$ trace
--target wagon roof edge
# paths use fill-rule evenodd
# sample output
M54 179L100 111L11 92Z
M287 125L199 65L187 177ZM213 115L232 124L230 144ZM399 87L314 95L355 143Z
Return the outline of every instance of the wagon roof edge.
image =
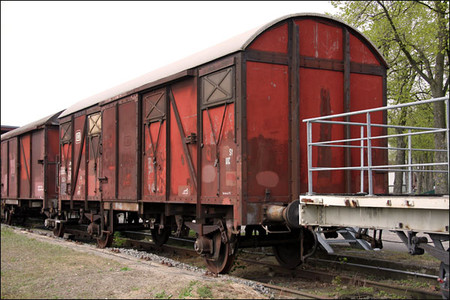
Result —
M57 112L33 122L30 123L15 129L1 135L1 140L3 141L20 135L40 128L46 125L57 125L59 124L58 117L64 110L60 110L62 111Z
M80 101L71 106L62 113L58 118L62 118L77 112L99 104L104 104L116 99L127 96L131 92L135 92L158 85L163 84L176 78L180 78L189 70L237 52L244 51L261 34L275 25L291 18L308 17L317 17L332 20L349 28L356 33L360 35L369 46L374 50L384 66L388 67L386 60L377 48L364 34L354 27L332 16L316 13L297 13L286 15L254 28L233 37L222 42L167 65L149 72L136 78L111 88Z

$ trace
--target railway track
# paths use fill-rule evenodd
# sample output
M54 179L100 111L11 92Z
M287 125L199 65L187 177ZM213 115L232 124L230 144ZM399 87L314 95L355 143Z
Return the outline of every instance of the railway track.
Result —
M266 272L259 272L259 276L250 275L245 272L234 276L253 281L273 291L277 298L293 298L324 299L328 297L322 294L318 295L293 288L292 279L323 283L329 285L338 285L370 288L409 298L420 299L434 299L442 297L439 292L431 292L415 288L383 283L366 279L361 274L371 270L379 275L382 271L384 277L407 278L419 279L430 284L436 283L437 276L414 272L347 262L343 263L328 259L318 258L309 258L308 263L308 269L287 270L274 263L266 262L250 257L261 256L258 252L244 251L245 255L239 255L236 259L240 265L257 266L272 270L274 276L260 275ZM124 231L118 239L120 245L110 250L114 252L121 252L125 249L135 249L141 251L146 251L160 255L174 257L181 260L194 257L198 258L198 254L193 249L192 244L194 240L183 238L171 238L168 243L159 247L149 240L150 233L144 232ZM329 267L326 271L315 268L321 264L330 266L339 264L339 268L350 265L352 270L347 272L354 275L345 275L337 269L331 272ZM75 239L80 236L87 242L85 233L80 230L71 229L65 234L65 239ZM51 231L43 228L35 228L26 230L48 235L52 235ZM348 261L353 258L347 256Z
M295 276L297 278L327 283L333 283L338 277L341 284L350 285L360 287L370 287L388 292L393 294L406 296L407 298L424 299L435 299L440 296L440 292L430 292L415 288L382 283L376 281L365 279L361 279L356 276L345 276L338 272L323 271L311 269L293 270L287 270L276 264L266 263L253 259L242 258L238 256L235 260L249 264L265 266L289 277ZM317 258L309 258L313 263L308 266L321 265L338 265L339 269L344 268L355 274L367 273L371 272L386 278L394 278L402 280L419 280L425 283L432 284L436 283L438 276L423 273L366 264L348 262L351 261L360 261L360 258L346 256L347 262L337 261L329 259ZM187 247L183 247L169 244L163 245L164 248L160 249L150 242L142 241L129 240L134 246L144 250L147 247L155 249L166 253L171 252L178 255L197 255L192 248L193 239L171 238L172 241L184 243ZM284 295L294 295L313 298L324 298L323 294L319 297L310 293L306 293L301 291L268 283L267 276L257 278L247 277L246 279L255 280L267 287L273 289L278 289L280 298ZM388 261L377 261L381 265L387 265L393 263ZM127 232L136 235L143 234L138 232Z

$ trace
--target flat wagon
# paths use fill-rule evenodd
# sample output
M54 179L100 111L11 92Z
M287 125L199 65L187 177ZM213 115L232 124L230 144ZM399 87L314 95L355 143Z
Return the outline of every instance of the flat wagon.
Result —
M216 273L226 272L230 269L237 247L272 246L280 264L290 267L298 266L314 249L313 233L298 223L298 205L288 205L299 200L299 195L307 191L306 127L300 120L314 116L345 112L386 105L386 63L379 51L357 30L333 18L315 14L293 14L278 19L210 48L75 104L60 115L59 217L50 221L61 235L64 225L71 222L86 223L90 234L97 237L101 247L109 245L114 231L121 226L149 227L156 243L164 243L170 234L179 236L193 230L198 234L195 248L205 259L209 269ZM344 170L336 175L315 174L314 191L350 193L359 191L360 173ZM359 165L359 152L326 148L317 150L315 163L323 167ZM317 126L321 137L358 137L360 132L347 127L335 131L325 123ZM384 193L387 186L387 173L379 172L373 176L375 193ZM379 122L386 122L386 115L382 111L372 117ZM373 157L380 163L388 159L382 151ZM383 128L374 128L373 135L382 134Z
M13 130L1 135L1 194L2 218L6 223L11 224L13 217L18 221L30 215L38 215L42 212L46 212L48 216L57 209L57 179L58 149L59 141L58 136L59 126L58 117L61 111L29 124Z

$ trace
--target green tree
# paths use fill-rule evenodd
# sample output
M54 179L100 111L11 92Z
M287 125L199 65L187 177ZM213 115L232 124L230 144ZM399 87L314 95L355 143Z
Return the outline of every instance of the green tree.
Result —
M387 79L388 83L388 100L393 104L442 97L448 94L449 82L449 1L331 1L333 5L341 11L335 16L358 28L379 48L390 66ZM405 110L389 116L390 120L395 119L400 125L417 125L412 122L414 120L424 126L430 126L442 128L446 128L445 107L443 101L433 105L431 110ZM436 193L443 194L448 193L448 175L444 173L436 173L434 177L436 188ZM445 133L434 134L434 147L438 149L445 149L447 144ZM447 162L446 153L437 151L434 155L434 162ZM405 153L399 152L396 159L405 161ZM406 143L400 137L395 143L400 147ZM421 156L414 159L422 161L430 157ZM432 124L424 124L424 120L432 120ZM419 140L415 143L424 142L430 142ZM440 168L448 170L448 166ZM433 117L429 117L430 112Z

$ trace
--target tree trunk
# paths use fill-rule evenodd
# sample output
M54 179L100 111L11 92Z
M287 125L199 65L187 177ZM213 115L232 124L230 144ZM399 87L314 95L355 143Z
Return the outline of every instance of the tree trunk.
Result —
M446 111L444 102L436 102L433 107L434 117L434 128L446 128L445 111ZM435 194L449 194L448 179L448 173L434 173L435 189ZM434 159L434 163L447 162L447 165L441 166L436 166L434 169L436 170L449 171L447 157L447 152L435 152ZM447 143L445 131L434 135L435 149L447 149ZM432 93L434 98L442 97L443 89L432 89Z
M402 194L403 190L403 173L405 172L397 171L399 172L395 172L394 187L394 194ZM397 150L396 153L395 161L395 165L403 165L405 162L405 150ZM404 137L401 136L396 138L397 140L397 147L399 148L403 148L407 147L405 142ZM403 133L402 129L394 129L396 130L396 134L399 134Z
M445 1L437 1L433 3L437 12L438 32L437 31L438 43L438 50L436 54L435 67L435 73L434 80L430 85L432 96L436 98L445 96L444 85L445 75L444 77L445 63L445 51L448 44L448 19L446 22L446 14L447 6ZM444 102L436 102L433 107L434 117L434 127L439 128L446 128L446 121L445 117L446 113ZM435 173L435 190L436 194L449 194L448 179L448 173ZM435 152L435 163L447 162L447 166L437 166L434 170L441 170L449 172L447 153L443 152ZM436 149L447 149L448 146L445 132L435 134L434 138Z

